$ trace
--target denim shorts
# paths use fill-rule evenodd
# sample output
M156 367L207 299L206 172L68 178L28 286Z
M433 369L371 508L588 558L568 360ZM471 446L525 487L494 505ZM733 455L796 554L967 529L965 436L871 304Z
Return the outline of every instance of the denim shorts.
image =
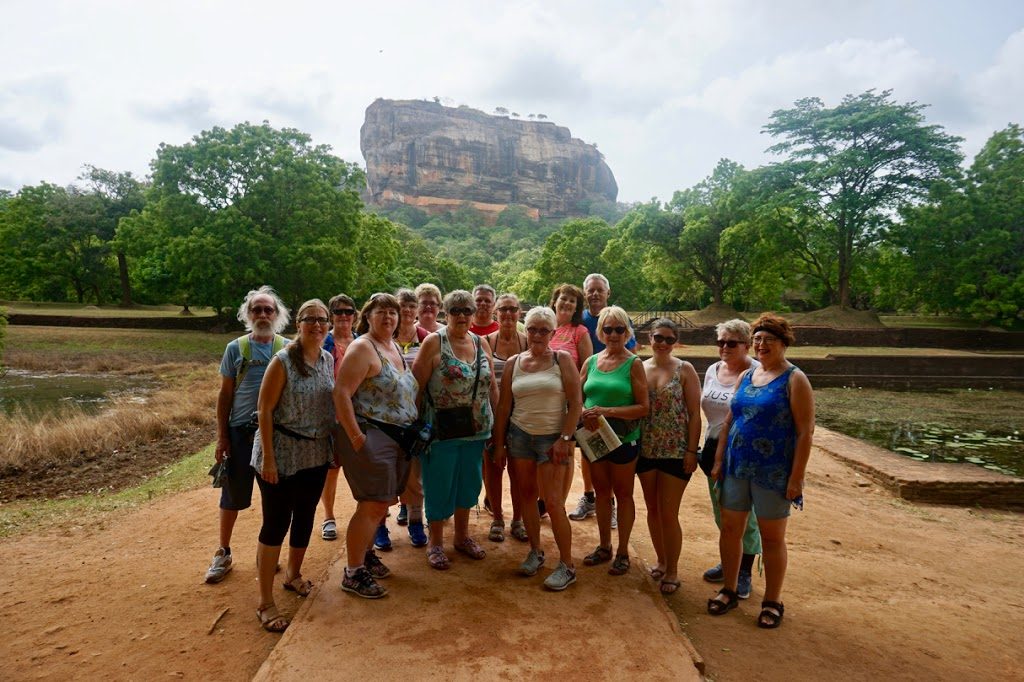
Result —
M559 439L562 434L558 433L543 435L533 435L528 433L514 424L510 423L506 441L506 446L510 457L535 461L539 465L550 461L549 452ZM561 463L566 465L571 461L570 457Z
M749 512L753 505L756 509L756 517L767 520L776 520L790 516L792 502L786 499L784 495L749 480L726 476L719 484L719 500L721 508L729 510Z

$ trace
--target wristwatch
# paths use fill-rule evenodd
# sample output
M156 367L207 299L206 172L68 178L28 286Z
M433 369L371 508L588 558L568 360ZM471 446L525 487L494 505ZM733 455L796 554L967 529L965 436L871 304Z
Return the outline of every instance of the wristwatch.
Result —
M570 435L561 435L560 437L562 441L569 442L572 440L572 436Z

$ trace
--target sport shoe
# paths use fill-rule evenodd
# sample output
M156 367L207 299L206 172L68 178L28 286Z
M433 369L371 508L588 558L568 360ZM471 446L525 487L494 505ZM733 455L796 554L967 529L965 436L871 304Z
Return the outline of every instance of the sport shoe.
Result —
M397 518L397 524L400 526L406 526L408 523L408 509L406 504L400 504L398 513Z
M231 554L225 553L224 548L219 548L214 555L210 566L205 575L205 582L211 584L221 582L231 570L233 561Z
M364 565L367 571L376 579L382 579L391 575L391 571L373 551L367 551L364 556Z
M408 532L412 546L417 548L425 546L428 541L423 522L412 522L408 524Z
M614 498L612 498L611 522L611 526L610 526L613 530L618 528L617 513L617 508L616 503Z
M387 594L387 589L379 585L370 573L365 567L361 567L350 577L346 570L341 586L343 591L350 592L364 598L371 599L375 599L383 597Z
M569 520L579 521L596 515L596 501L588 501L585 494L580 498L576 509L568 515Z
M715 583L724 582L724 573L721 562L715 566L706 570L703 574L703 579L708 582Z
M750 571L745 571L741 569L738 574L737 591L736 589L737 595L740 599L745 599L749 598L751 591L752 576Z
M556 569L544 580L544 586L548 589L554 591L561 591L565 589L576 581L576 572L574 568L567 567L564 562L560 562Z
M378 527L375 535L374 544L374 548L381 551L392 551L392 546L387 525L382 523Z
M322 524L322 539L326 541L332 541L337 539L337 527L335 519L325 519Z
M525 576L534 576L545 562L545 555L543 551L531 549L525 559L520 566L520 573Z

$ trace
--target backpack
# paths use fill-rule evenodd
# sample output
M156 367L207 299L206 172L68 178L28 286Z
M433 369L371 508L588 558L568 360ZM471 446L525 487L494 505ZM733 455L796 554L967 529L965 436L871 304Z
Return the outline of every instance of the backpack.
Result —
M242 382L252 360L252 353L250 336L247 334L237 339L242 359L240 366L235 378L235 385L234 390L236 394ZM275 334L272 347L271 358L275 355L287 345L288 341L286 337Z

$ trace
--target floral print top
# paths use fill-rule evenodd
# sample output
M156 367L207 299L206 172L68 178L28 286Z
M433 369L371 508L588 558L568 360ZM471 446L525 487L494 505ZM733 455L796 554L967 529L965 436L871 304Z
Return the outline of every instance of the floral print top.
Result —
M490 437L494 419L489 399L492 370L486 354L482 351L479 337L470 332L469 337L473 340L476 350L476 359L471 365L456 357L450 343L446 329L442 329L437 332L440 339L440 360L430 377L427 388L430 398L428 402L428 421L435 422L434 410L468 405L472 403L474 420L478 430L476 434L466 440L486 439ZM478 366L479 374L475 401L473 398Z
M676 371L669 382L658 390L649 387L649 396L650 410L648 416L644 419L641 443L642 448L641 456L653 459L679 459L684 457L687 444L689 415L686 407L683 386Z
M381 370L376 376L365 377L352 397L353 408L356 415L399 426L411 424L418 416L416 401L418 390L418 383L403 359L403 371L399 371L374 347L381 362Z
M795 453L796 435L795 423L790 407L788 391L788 381L796 367L792 366L765 386L753 386L751 378L754 370L745 373L731 402L732 421L728 436L728 446L725 457L725 475L750 481L784 495L786 491Z

